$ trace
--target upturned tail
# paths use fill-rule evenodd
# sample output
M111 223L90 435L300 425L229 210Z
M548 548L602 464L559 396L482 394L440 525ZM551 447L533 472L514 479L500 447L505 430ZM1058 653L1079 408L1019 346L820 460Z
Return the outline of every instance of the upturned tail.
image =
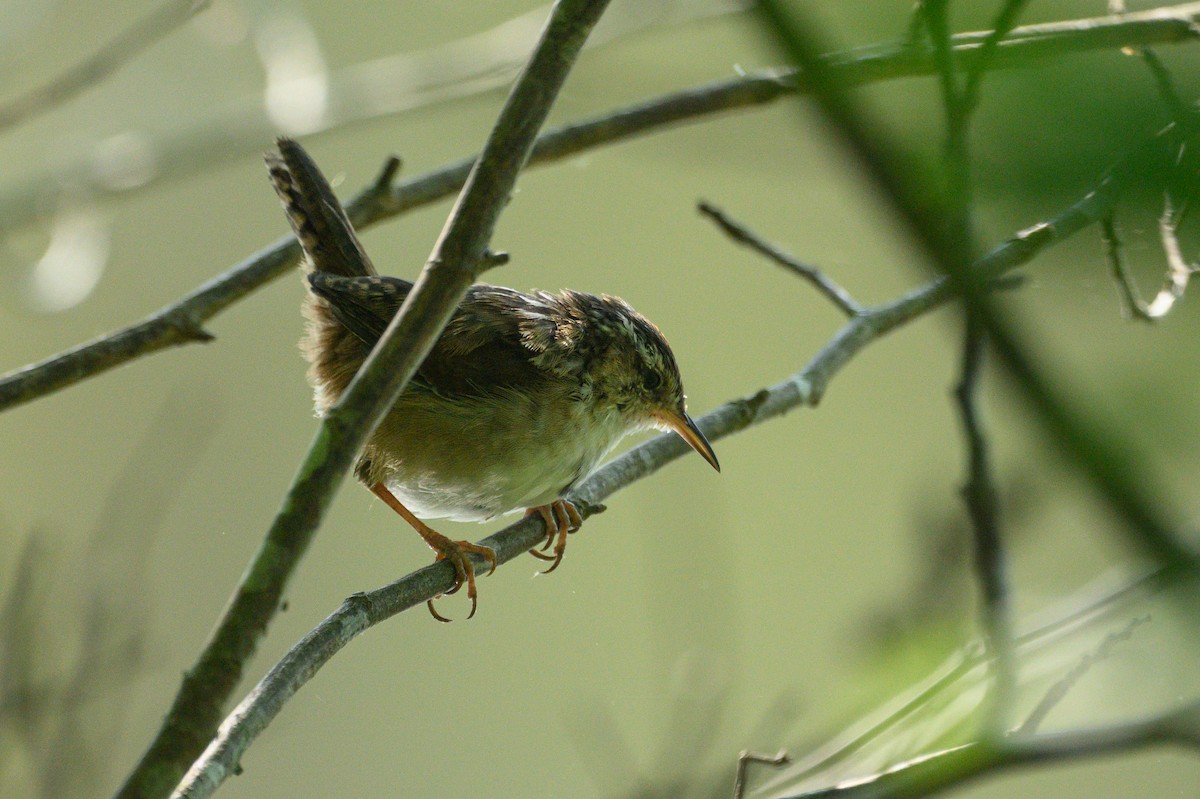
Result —
M323 414L341 395L368 354L370 348L336 319L327 301L312 292L309 280L310 273L319 272L348 277L368 276L377 274L329 183L304 149L291 138L278 138L276 150L264 155L269 175L304 254L302 261L307 291L302 312L307 321L306 330L300 342L301 351L310 364L308 379L314 390L317 412Z

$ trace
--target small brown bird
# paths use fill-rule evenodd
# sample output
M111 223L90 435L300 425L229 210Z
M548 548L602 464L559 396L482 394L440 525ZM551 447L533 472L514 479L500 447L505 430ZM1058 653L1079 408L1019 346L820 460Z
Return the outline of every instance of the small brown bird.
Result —
M673 430L719 471L718 461L708 441L687 413L679 370L669 345L658 329L619 298L571 291L526 293L481 283L472 287L421 367L364 447L354 470L358 479L417 530L439 559L449 559L457 573L456 591L465 583L473 617L477 602L474 569L466 553L480 554L495 568L495 551L466 541L454 541L428 527L418 516L482 522L517 509L542 516L547 530L543 547L530 553L559 566L568 535L582 524L579 512L564 496L585 478L626 434L649 428ZM309 325L300 347L311 365L308 374L319 414L336 403L412 288L411 281L377 275L323 176L297 142L279 139L279 152L266 154L270 176L304 252L309 293L303 310ZM447 622L429 601L430 613Z

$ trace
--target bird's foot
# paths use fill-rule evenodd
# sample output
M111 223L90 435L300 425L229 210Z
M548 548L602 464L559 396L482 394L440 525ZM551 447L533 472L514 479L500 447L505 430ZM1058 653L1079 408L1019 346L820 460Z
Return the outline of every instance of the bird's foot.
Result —
M391 493L383 483L377 483L371 486L371 491L408 522L437 554L437 560L449 560L455 571L456 579L454 587L446 593L453 594L466 584L471 605L471 610L467 618L472 618L477 608L477 595L474 566L467 555L472 553L482 556L490 565L489 575L495 571L497 562L494 549L463 541L454 541L430 528L410 511ZM447 623L452 620L441 615L435 610L432 599L427 601L427 607L436 620Z
M576 507L569 500L559 499L550 504L527 509L526 516L539 515L545 523L546 539L540 548L530 549L529 553L540 559L554 562L541 574L547 574L555 570L561 562L565 551L567 535L579 529L582 524L582 517ZM554 544L553 555L544 553Z
M473 553L481 556L490 564L489 575L495 571L497 563L495 552L492 548L479 545L466 541L455 541L427 527L421 533L426 542L437 554L436 561L448 560L454 568L456 576L455 586L445 593L454 594L466 584L467 596L471 603L471 609L466 619L473 618L477 608L477 593L474 566L467 554ZM452 620L438 613L434 607L434 599L429 599L426 604L432 616L439 621L447 623Z

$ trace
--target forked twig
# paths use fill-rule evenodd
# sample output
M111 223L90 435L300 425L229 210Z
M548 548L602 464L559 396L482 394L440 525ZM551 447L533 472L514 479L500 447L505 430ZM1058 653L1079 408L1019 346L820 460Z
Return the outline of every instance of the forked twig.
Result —
M1149 616L1140 616L1129 621L1121 630L1107 635L1094 651L1083 654L1078 663L1050 687L1036 706L1016 730L1016 734L1029 735L1034 733L1056 705L1060 703L1085 674L1094 666L1108 657L1116 645L1131 638L1136 627L1149 621Z
M702 201L698 205L698 210L717 224L731 239L764 255L789 271L808 281L814 286L849 318L863 313L864 309L848 292L816 267L799 261L776 245L767 242L745 226L729 217L725 212L710 203Z
M487 257L491 235L545 119L590 32L608 4L608 0L559 0L552 10L537 45L504 104L425 267L409 295L335 406L326 413L268 532L248 566L207 645L185 678L172 708L151 745L118 795L129 799L155 796L163 783L183 775L176 794L196 798L210 795L236 769L241 750L211 742L223 706L239 682L241 673L278 608L283 591L312 540L336 490L362 446L429 351L472 282L496 261ZM396 169L390 160L376 185L391 177ZM187 729L191 735L181 740L178 730Z
M791 760L787 752L782 750L774 755L767 755L743 750L738 757L733 790L733 799L743 799L746 785L746 774L749 764L754 763L777 767L788 764Z

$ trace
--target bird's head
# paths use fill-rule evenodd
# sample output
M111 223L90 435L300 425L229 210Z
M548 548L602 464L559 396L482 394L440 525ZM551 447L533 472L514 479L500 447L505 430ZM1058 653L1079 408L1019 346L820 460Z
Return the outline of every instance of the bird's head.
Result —
M719 472L720 466L712 447L686 410L686 399L678 366L670 346L656 326L621 299L607 295L599 296L576 294L572 299L585 306L591 334L588 338L596 344L588 367L595 401L613 409L632 427L653 428L675 432Z

